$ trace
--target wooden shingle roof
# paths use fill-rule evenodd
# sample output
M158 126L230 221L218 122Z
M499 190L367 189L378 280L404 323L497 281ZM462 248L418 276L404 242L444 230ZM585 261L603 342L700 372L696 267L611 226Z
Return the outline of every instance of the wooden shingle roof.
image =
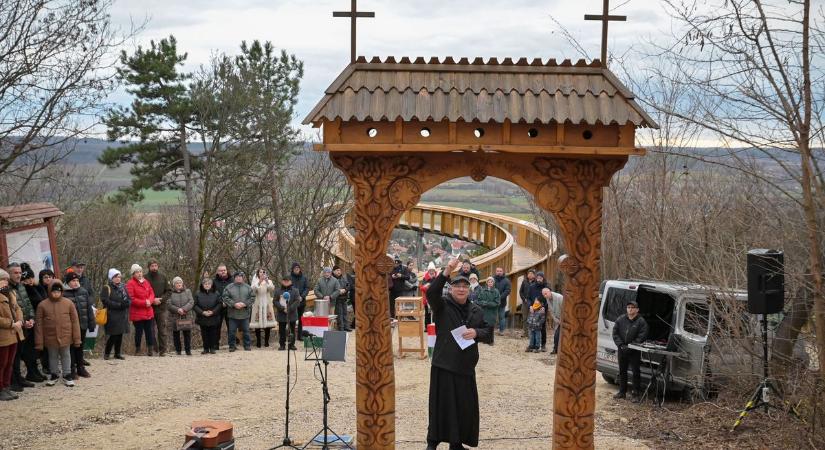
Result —
M62 216L64 214L56 207L50 203L32 203L26 204L0 207L0 224L7 224L40 220L52 217Z
M632 124L638 127L658 127L655 121L647 115L635 101L634 96L613 74L596 60L589 64L581 60L574 64L567 60L558 65L555 60L543 62L538 58L529 63L525 57L515 62L508 58L499 63L494 57L485 62L480 57L471 62L466 58L456 61L449 57L443 60L418 58L414 61L404 57L398 61L391 57L383 61L375 57L369 62L361 56L354 64L350 64L327 89L324 97L304 120L304 124L319 124L326 120L411 120L503 122L596 124Z

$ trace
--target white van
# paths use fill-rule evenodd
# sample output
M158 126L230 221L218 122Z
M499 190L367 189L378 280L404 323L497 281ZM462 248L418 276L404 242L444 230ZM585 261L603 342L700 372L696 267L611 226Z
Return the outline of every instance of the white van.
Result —
M647 341L655 343L671 351L679 351L684 357L673 357L668 390L680 390L685 393L704 397L714 389L711 382L729 374L740 374L746 370L758 373L761 369L759 342L752 334L739 337L736 345L753 346L754 352L731 352L727 345L720 345L722 339L729 341L734 338L727 332L715 332L720 326L715 319L711 301L719 302L730 301L735 302L733 311L745 311L747 297L745 291L725 291L712 287L655 281L608 280L601 283L600 291L600 308L596 365L606 381L616 384L618 379L617 349L611 337L615 320L626 311L626 305L632 299L638 303L641 316L646 320L649 329ZM646 359L642 363L641 372L644 386L650 378L650 371ZM752 330L756 316L741 314L740 319L745 321ZM713 332L713 339L709 341L708 336Z

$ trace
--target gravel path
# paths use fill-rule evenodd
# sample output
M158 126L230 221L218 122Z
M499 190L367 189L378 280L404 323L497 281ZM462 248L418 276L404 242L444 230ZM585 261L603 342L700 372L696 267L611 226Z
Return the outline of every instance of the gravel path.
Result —
M19 400L2 404L0 411L0 449L161 449L180 448L187 425L193 420L205 418L230 420L234 425L238 449L267 449L281 443L283 436L286 352L266 348L230 353L223 349L216 355L174 356L156 358L128 356L125 361L93 359L89 368L92 378L79 380L74 388L39 385L24 392ZM549 353L523 353L526 340L497 336L495 346L482 345L477 373L481 402L481 449L545 449L550 447L553 368ZM429 363L409 356L396 361L396 435L399 449L423 449L426 432ZM290 436L296 440L307 440L322 426L322 401L320 384L313 376L313 363L303 360L303 350L297 354L297 383L291 395ZM350 339L347 363L330 363L330 427L340 434L355 434L355 339ZM607 420L616 421L620 412L609 397L615 391L598 376L596 448L646 448L643 442L617 435L601 425ZM534 392L528 395L524 386L533 386Z

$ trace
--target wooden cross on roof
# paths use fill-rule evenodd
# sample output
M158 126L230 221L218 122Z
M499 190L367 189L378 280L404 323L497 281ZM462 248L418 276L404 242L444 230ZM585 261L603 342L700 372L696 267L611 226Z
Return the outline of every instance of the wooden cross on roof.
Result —
M607 45L608 25L609 21L626 21L628 16L609 15L609 0L603 0L603 11L602 15L585 14L584 19L587 20L597 20L602 21L601 50L601 62L603 67L607 67Z
M354 63L356 58L356 18L375 18L375 12L367 12L357 11L357 5L356 7L357 0L351 0L351 11L345 11L333 12L333 17L349 17L351 20L351 59L350 63Z

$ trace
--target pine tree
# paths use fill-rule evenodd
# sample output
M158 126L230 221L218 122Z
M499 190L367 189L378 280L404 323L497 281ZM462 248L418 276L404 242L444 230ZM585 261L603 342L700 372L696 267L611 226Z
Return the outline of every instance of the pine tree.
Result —
M99 158L100 163L114 169L124 164L132 164L130 172L133 176L131 185L120 188L114 199L120 203L137 202L144 198L142 191L147 189L160 190L185 188L181 175L186 176L184 164L187 160L191 163L186 144L188 126L192 120L191 110L185 83L189 75L178 71L188 55L178 55L175 38L171 36L157 43L152 40L148 49L138 48L134 55L130 56L123 51L120 58L122 67L118 68L118 79L127 86L127 91L135 97L130 107L114 107L103 121L108 127L107 134L110 141L125 140L128 145L107 148Z

